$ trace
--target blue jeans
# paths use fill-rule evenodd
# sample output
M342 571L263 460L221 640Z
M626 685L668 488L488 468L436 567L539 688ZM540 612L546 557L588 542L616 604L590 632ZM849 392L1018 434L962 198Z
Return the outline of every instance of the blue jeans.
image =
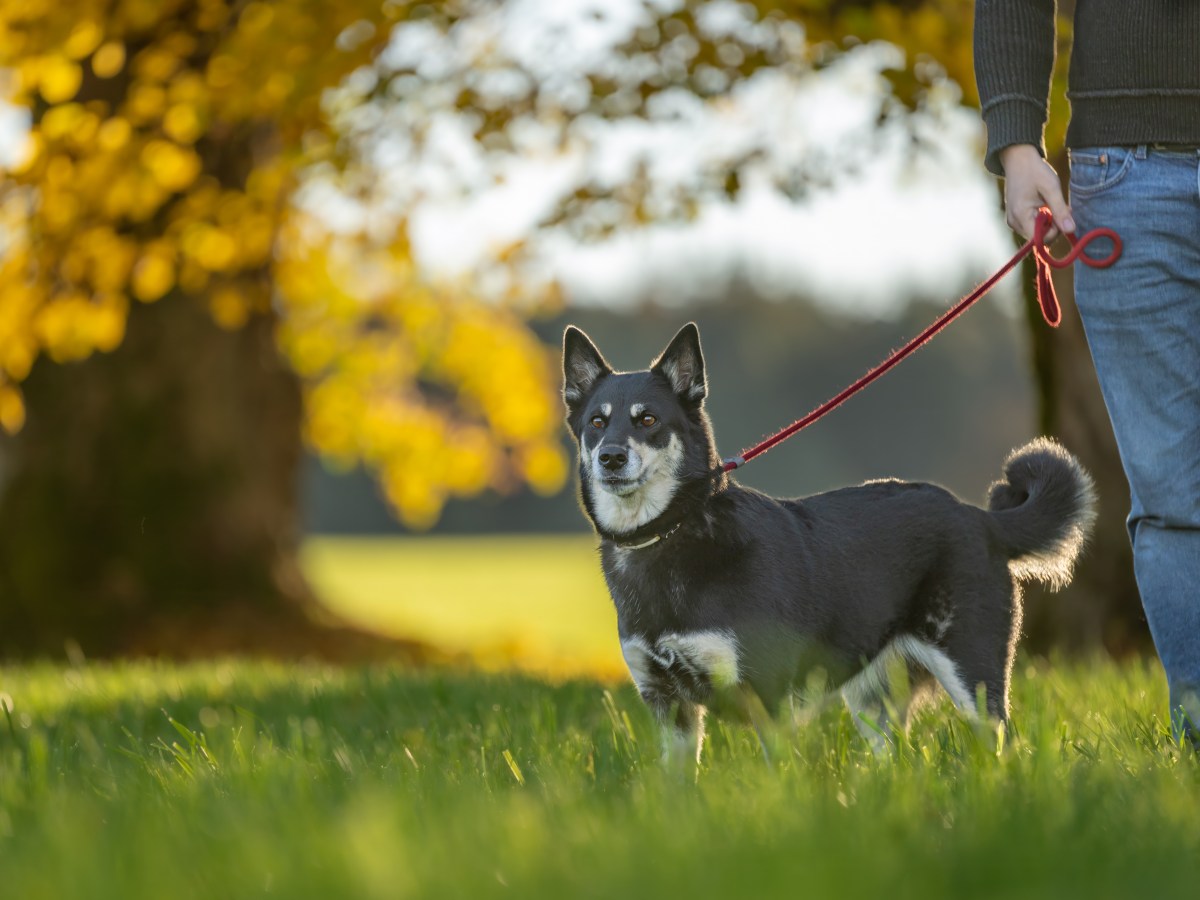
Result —
M1151 632L1168 680L1173 731L1200 746L1200 151L1139 146L1084 148L1071 151L1070 201L1079 232L1101 225L1111 226L1123 237L1124 254L1110 270L1075 265L1076 300L1131 491L1131 509L1128 519L1137 583ZM1108 252L1102 240L1093 255Z

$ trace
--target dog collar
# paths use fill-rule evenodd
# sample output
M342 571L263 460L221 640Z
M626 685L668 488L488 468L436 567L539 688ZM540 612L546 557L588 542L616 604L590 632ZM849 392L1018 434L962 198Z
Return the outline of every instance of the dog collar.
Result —
M638 550L647 548L669 537L678 530L683 522L678 522L665 532L655 534L648 539L641 542L630 544L621 543L617 541L612 542L619 548L626 550Z

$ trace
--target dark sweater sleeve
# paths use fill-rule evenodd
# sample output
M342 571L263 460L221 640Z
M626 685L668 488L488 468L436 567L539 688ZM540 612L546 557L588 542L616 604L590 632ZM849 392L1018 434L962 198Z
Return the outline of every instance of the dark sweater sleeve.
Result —
M1026 143L1036 146L1044 157L1043 129L1047 118L1048 97L1055 53L1055 0L975 0L974 57L976 82L987 133L986 168L995 175L1004 175L998 156L999 151L1008 146Z

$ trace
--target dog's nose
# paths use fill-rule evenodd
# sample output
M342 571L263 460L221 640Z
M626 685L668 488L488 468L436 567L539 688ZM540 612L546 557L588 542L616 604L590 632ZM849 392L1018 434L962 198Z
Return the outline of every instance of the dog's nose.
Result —
M611 471L615 471L623 467L627 461L627 455L622 447L611 446L601 447L598 458L602 466Z

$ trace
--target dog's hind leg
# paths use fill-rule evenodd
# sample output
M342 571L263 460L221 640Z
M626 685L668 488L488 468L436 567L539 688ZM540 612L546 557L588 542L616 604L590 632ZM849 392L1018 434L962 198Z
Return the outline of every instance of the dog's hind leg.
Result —
M899 732L907 732L913 714L928 697L933 681L925 667L909 657L903 641L897 641L887 648L840 690L857 729L877 755L885 754Z
M849 711L855 727L877 756L886 755L891 740L895 705L887 700L895 669L903 668L905 663L895 651L894 645L888 645L857 674L842 685L840 692Z
M857 731L867 742L876 756L884 756L888 753L891 729L890 717L881 696L875 695L867 697L858 692L844 690L842 695Z
M1009 713L1009 687L1020 622L1020 599L1018 591L1006 569L1001 573L997 572L994 585L988 591L975 593L966 603L960 603L960 617L944 637L942 657L954 677L945 678L937 671L933 671L959 708L972 715L983 714L999 723L1006 723ZM977 695L982 688L985 709L980 710Z

